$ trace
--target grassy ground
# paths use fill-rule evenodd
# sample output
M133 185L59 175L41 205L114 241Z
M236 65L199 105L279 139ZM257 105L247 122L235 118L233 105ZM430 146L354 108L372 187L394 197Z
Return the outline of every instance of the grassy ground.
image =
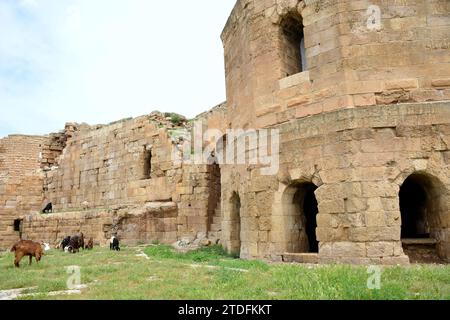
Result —
M121 253L98 248L73 255L53 250L45 256L39 265L33 262L33 266L28 266L27 258L22 260L22 267L18 269L13 268L13 255L9 253L0 255L0 290L34 287L37 295L21 298L25 299L225 299L251 300L256 299L445 299L450 300L450 266L431 266L387 267L383 269L380 290L368 290L367 285L367 268L350 266L312 266L280 264L268 264L258 261L246 261L235 259L225 254L220 247L213 247L185 254L176 253L167 246L152 246L145 248L122 248ZM89 286L79 295L61 296L47 296L47 292L67 290L66 282L68 277L65 267L74 265L81 267L81 283ZM138 251L142 250L148 255L148 259Z

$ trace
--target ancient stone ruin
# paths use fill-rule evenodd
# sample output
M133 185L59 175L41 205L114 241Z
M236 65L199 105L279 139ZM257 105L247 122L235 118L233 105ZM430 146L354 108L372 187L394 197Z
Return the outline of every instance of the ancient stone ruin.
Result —
M45 136L12 135L0 140L0 247L6 249L20 238L46 241L54 244L65 236L81 231L103 246L113 233L130 245L158 242L188 244L192 242L219 243L242 258L316 263L405 264L428 257L429 261L450 262L450 0L361 0L238 0L222 34L226 68L227 102L189 121L177 115L156 113L105 125L67 124L63 131ZM174 151L186 155L179 147L195 132L195 122L201 122L202 129L224 133L231 129L242 130L241 136L219 135L209 144L202 140L201 148L209 145L213 161L201 163L174 160ZM261 128L277 133L270 143L244 143L245 151L229 152L237 139L250 136ZM279 157L277 170L268 175L263 169L268 165L253 161L268 145ZM54 213L42 214L41 210L50 201L53 205ZM235 160L244 155L247 161L223 161L225 153Z

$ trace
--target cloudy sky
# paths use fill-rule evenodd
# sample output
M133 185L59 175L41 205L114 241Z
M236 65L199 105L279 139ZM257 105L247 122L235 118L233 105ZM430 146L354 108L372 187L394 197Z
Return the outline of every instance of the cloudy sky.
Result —
M28 134L43 134L61 130L66 122L106 123L127 117L147 114L154 110L173 111L192 117L225 100L225 87L222 45L220 39L220 34L236 0L174 0L168 1L146 0L0 0L0 137L13 133Z

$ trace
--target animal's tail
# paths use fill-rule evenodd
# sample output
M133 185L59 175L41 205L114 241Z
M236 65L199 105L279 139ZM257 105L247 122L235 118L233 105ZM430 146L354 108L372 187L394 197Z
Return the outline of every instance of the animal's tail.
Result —
M10 252L15 252L17 248L16 249L16 245L15 245L11 248Z

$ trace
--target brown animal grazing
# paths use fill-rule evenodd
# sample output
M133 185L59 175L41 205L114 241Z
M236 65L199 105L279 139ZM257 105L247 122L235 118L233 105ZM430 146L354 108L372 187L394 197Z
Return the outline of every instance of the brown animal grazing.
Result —
M35 257L36 261L39 262L44 254L41 244L31 241L27 240L23 240L18 242L11 248L11 252L15 252L15 259L14 264L16 267L20 267L19 263L24 256L29 256L29 263L31 266L32 262L32 257Z
M90 238L86 246L86 249L91 250L93 249L94 244L93 242L93 238Z

